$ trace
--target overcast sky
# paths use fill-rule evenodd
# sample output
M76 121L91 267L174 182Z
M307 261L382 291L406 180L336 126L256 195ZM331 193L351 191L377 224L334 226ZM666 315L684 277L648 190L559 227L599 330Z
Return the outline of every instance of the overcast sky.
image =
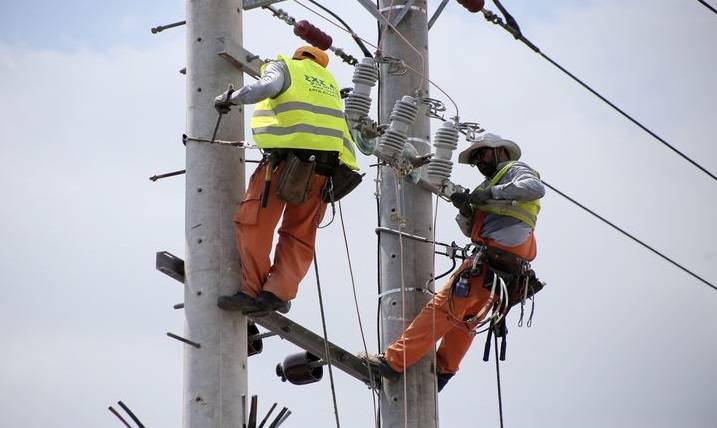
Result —
M154 270L154 253L161 249L184 255L184 177L148 182L150 175L184 168L184 152L180 137L185 128L184 35L182 27L151 36L149 27L185 19L183 0L104 2L35 0L0 4L0 174L5 202L0 203L0 230L5 243L0 249L0 323L5 327L0 362L0 412L6 427L118 427L107 406L124 399L149 427L181 426L182 345L163 334L183 332L183 312L171 309L184 295L177 282ZM511 328L507 360L502 366L505 427L714 427L717 416L714 395L717 388L717 293L598 221L554 193L547 192L537 229L539 255L533 266L549 286L538 295L533 328ZM430 75L459 105L461 117L520 143L526 160L549 182L713 283L717 282L716 237L717 183L627 121L504 32L452 1L430 33ZM717 173L717 146L713 129L717 106L717 16L695 0L550 1L504 0L529 38L551 56L713 173ZM298 348L274 338L265 340L265 352L250 359L250 393L259 395L262 412L275 400L294 411L285 427L333 426L329 380L302 387L282 383L273 374L275 364ZM498 426L494 364L482 362L482 335L463 363L461 371L440 395L441 426ZM376 283L373 182L369 179L343 203L367 340L375 347ZM345 256L336 249L341 227L337 222L320 232L317 246L331 339L348 350L361 350ZM285 24L258 9L245 13L245 47L265 58L292 51L298 43ZM345 374L336 374L342 426L372 427L370 392ZM313 273L307 276L290 316L318 333L320 325ZM352 0L326 1L368 40L375 41L375 21ZM298 19L306 18L333 35L335 44L358 56L360 52L348 36L289 0L280 5ZM437 239L462 242L451 207L442 203L438 213ZM471 186L481 181L475 170L459 166L453 180ZM349 86L352 70L333 57L331 67L342 86ZM442 272L451 264L438 257L436 270ZM370 157L359 161L371 178Z

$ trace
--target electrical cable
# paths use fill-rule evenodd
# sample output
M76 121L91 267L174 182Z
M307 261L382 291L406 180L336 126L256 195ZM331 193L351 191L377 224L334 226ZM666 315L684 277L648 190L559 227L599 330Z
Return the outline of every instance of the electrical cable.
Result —
M713 12L713 13L717 14L717 10L706 2L707 1L701 0L697 0L701 3L707 8Z
M585 206L569 196L554 187L543 180L541 181L549 188L574 204L586 211L592 215L621 233L670 263L713 289L717 291L717 286L714 285L673 260L632 235Z
M370 52L365 45L358 36L344 20L338 15L332 11L321 4L314 0L307 0L310 2L325 11L331 15L341 23L350 34L361 50L365 57L373 58ZM299 0L293 0L298 4L305 7Z
M458 106L454 100L448 93L425 74L420 72L414 68L403 62L403 65L409 70L421 77L425 79L428 83L434 87L448 98L456 111L456 116L459 116ZM297 0L293 0L298 3L303 7L330 23L341 30L353 35L355 35L364 43L380 51L380 48L357 34L351 32L332 21L327 17L305 5L301 4ZM382 33L381 25L377 20L377 25L379 29L379 39ZM378 90L380 95L381 87L380 78L378 84L379 85ZM402 35L395 27L391 27L399 34ZM379 106L380 104L380 98L379 100Z
M321 287L316 252L314 251L314 257L313 261L315 272L317 287L320 310L324 339L326 357L326 361L329 373L330 382L335 418L337 428L340 428L340 423L336 397L336 394L332 368L329 344L326 323Z
M369 355L359 307L354 276L346 231L345 226L341 203L342 202L338 201L339 215L342 231L345 246L351 281L355 307L363 346L365 354ZM376 383L373 376L373 371L369 369L369 377L371 385L371 391L373 406L375 426L377 427L378 416L376 398Z
M538 47L525 37L519 29L504 23L502 19L494 13L486 9L483 9L483 14L486 20L501 27L510 33L516 39L522 42L532 50L537 53L557 68L623 116L663 144L665 146L703 172L713 179L717 181L717 177L705 168L659 136L654 132L603 96L587 84L566 69L544 53Z

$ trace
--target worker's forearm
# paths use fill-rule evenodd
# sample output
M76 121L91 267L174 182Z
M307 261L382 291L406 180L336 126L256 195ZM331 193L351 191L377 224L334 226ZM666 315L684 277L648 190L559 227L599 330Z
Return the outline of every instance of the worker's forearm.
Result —
M282 90L286 78L285 73L285 67L281 64L277 62L273 62L268 64L261 77L258 81L244 87L232 94L231 101L234 104L254 104L268 98L272 98L278 95Z

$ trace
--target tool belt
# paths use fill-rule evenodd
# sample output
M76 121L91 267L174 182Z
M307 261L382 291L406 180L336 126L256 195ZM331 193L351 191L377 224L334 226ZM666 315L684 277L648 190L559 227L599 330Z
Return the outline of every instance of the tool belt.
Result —
M525 299L530 298L544 287L544 283L539 280L527 261L516 255L494 247L486 246L482 260L488 264L490 271L486 278L485 285L487 288L492 282L492 275L496 274L502 278L506 283L508 294L509 303L508 310L517 304L525 301Z
M281 200L288 203L297 204L306 201L308 192L314 175L317 174L328 178L321 194L322 201L327 203L338 201L358 186L364 176L339 163L339 152L301 149L270 149L266 151L268 155L270 168L274 168L282 162L287 162L278 184L277 193Z

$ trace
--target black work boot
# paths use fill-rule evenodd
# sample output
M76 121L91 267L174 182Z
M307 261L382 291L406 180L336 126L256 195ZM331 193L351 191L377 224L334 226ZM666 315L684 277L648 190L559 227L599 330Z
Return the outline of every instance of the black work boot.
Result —
M244 313L250 313L259 312L261 309L254 298L247 294L241 291L231 296L220 296L217 302L217 306L222 309L230 311L241 311Z
M454 375L454 373L438 373L436 377L437 377L437 386L438 392L442 392L440 391L445 387L448 382Z
M392 381L397 380L401 375L401 373L393 369L388 363L385 358L383 354L367 354L363 352L359 354L359 358L364 359L368 364L370 370L382 377Z
M256 301L257 306L262 310L267 311L276 311L285 314L289 312L291 306L291 302L282 300L272 293L267 291L262 291L257 298Z

